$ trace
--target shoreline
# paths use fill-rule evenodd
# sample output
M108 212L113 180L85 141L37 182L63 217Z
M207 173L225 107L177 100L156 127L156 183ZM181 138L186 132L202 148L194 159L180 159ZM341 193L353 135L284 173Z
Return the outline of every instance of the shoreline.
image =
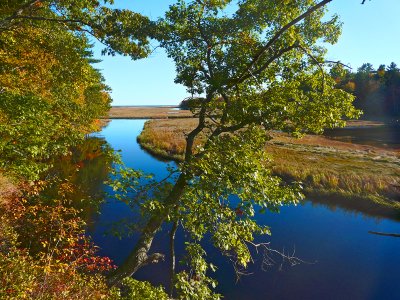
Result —
M182 118L195 118L195 117L190 110L179 109L179 105L123 105L119 106L115 105L117 106L112 106L107 115L102 117L102 119L159 119ZM362 120L348 120L346 127L340 129L368 128L375 127L390 127L391 125L382 121Z
M276 132L273 140L267 143L266 150L274 158L274 173L282 178L303 182L306 194L321 194L325 197L331 195L341 195L345 198L363 198L368 203L389 209L400 209L399 197L400 193L400 174L397 169L400 164L399 152L371 146L354 144L331 140L322 136L308 135L302 139L295 139ZM196 120L169 120L148 120L137 140L141 147L157 158L179 162L183 157L184 132L188 132Z
M349 192L329 189L322 189L307 187L303 190L303 192L306 198L300 202L309 202L325 206L332 210L339 208L351 213L361 213L370 217L378 219L384 218L393 220L400 221L400 204L397 205L395 201L390 200L391 204L385 200L373 195L369 197L362 195L356 195ZM158 150L154 148L149 144L140 142L140 138L138 135L137 141L141 148L158 160L166 162L173 162L178 163L183 161L181 156L169 154L164 150ZM287 177L284 181L291 182Z
M194 116L191 111L187 110L181 110L176 106L134 106L130 107L126 106L120 107L113 107L109 110L108 115L103 117L105 119L162 119L185 118L193 118Z
M168 119L186 119L197 118L193 116L177 116L171 115L166 117L148 116L105 116L100 119L104 120L108 120L106 119L112 120L116 119L116 120L120 119L133 120L137 119L138 120L145 120L149 119L153 120Z

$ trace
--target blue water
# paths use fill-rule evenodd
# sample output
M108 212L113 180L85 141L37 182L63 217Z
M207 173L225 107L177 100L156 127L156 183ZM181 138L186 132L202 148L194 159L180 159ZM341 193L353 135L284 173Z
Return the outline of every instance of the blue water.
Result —
M271 226L272 237L264 237L261 241L270 243L270 247L287 253L295 251L296 256L306 262L292 267L275 257L276 264L266 270L262 270L262 255L254 253L254 262L247 271L252 274L243 277L237 282L232 266L227 259L214 250L210 244L204 243L209 259L218 266L217 272L211 275L219 281L218 292L222 293L226 299L400 299L400 239L369 234L368 231L392 232L400 233L400 223L390 219L369 217L359 212L350 212L339 207L331 208L308 201L299 206L283 207L279 214L268 213L257 217L259 222ZM136 141L136 136L142 131L144 120L113 120L100 134L115 149L121 150L123 160L127 166L141 169L154 174L159 178L166 175L166 163L155 159L140 148ZM121 239L105 234L110 228L111 224L124 218L134 222L136 217L125 204L113 201L109 201L102 206L101 213L94 221L94 225L89 229L95 243L101 248L100 253L114 259L117 264L122 262L132 249L136 239L135 235ZM139 279L150 281L155 284L168 284L168 261L154 265L145 267L134 276ZM163 231L158 234L153 246L154 250L167 251L167 231ZM182 253L182 231L177 232L177 257Z

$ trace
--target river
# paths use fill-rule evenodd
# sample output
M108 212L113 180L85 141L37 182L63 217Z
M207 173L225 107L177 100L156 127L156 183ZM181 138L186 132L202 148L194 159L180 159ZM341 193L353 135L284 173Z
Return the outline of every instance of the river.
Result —
M228 260L222 256L208 244L203 245L207 251L207 258L218 266L216 274L209 274L220 282L216 289L227 299L400 299L400 239L369 234L368 231L391 232L400 233L400 223L398 218L373 217L354 210L350 211L333 204L325 205L310 201L306 201L299 206L282 207L280 214L267 213L257 216L258 221L271 227L272 237L264 237L262 241L270 242L270 247L288 253L293 253L305 262L295 266L290 265L275 258L277 263L264 271L262 267L262 255L254 255L255 261L248 270L251 274L244 276L237 282L233 269ZM96 136L104 138L114 149L121 150L122 159L127 166L137 168L154 174L160 179L166 174L166 163L158 160L142 150L135 140L143 127L145 120L114 120ZM124 224L123 220L135 221L136 215L123 203L109 200L102 205L100 214L92 218L92 222L88 230L94 241L100 248L100 254L111 257L117 264L122 262L134 246L137 235L119 238L109 234L112 224L116 222ZM156 285L168 282L168 261L147 267L134 274L136 278L149 281ZM167 231L162 231L158 236L153 246L155 250L167 250ZM178 230L177 241L177 255L182 254L183 234Z
M397 124L397 126L388 126L366 127L347 127L338 129L326 130L324 134L327 137L337 140L347 142L356 143L375 146L384 148L400 150L400 128Z

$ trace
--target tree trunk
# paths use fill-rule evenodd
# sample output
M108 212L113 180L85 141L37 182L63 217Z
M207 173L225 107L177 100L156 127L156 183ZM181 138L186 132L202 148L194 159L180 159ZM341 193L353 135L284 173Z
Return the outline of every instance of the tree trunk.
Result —
M178 226L178 221L175 221L171 229L170 236L170 260L171 258L170 267L170 297L173 298L174 291L175 271L176 260L175 255L175 237Z
M172 210L176 208L179 201L182 196L188 180L187 175L181 173L174 186L164 202L165 210L160 215L151 217L144 228L138 242L133 250L123 264L110 274L108 281L108 285L113 286L118 284L125 278L131 276L140 268L148 264L157 262L163 259L164 255L157 253L148 256L154 237L161 228L162 225ZM200 111L199 118L199 124L193 131L189 133L186 139L185 162L189 162L192 158L194 141L196 137L204 128L205 124L206 107L204 103ZM212 93L208 93L207 98L209 102L212 98Z
M170 193L166 199L165 203L166 209L161 215L151 217L144 228L140 237L135 247L127 258L115 271L111 273L108 279L109 286L113 286L121 282L124 278L132 276L135 272L145 265L163 260L164 255L156 253L148 255L150 249L155 235L160 230L163 223L172 209L174 208L181 197L187 184L185 175L181 174Z

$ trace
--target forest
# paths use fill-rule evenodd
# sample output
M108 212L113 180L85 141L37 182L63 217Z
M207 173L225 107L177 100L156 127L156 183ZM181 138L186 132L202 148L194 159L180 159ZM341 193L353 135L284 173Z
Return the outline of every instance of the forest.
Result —
M137 58L145 56L146 49L137 45L134 34L124 32L115 27L122 22L139 23L147 19L128 11L116 11L100 5L97 1L13 1L2 1L0 8L0 200L1 208L0 243L0 299L99 299L103 297L112 298L114 292L107 287L101 274L113 267L109 258L96 256L96 247L84 233L86 227L84 206L95 210L99 203L99 199L92 199L85 184L90 176L79 171L82 166L96 160L103 160L103 170L95 170L105 176L98 178L100 187L110 171L112 157L102 153L108 148L100 141L85 141L85 135L98 130L104 125L98 118L108 112L111 103L110 90L105 84L102 74L95 67L97 60L93 58L91 36L106 44L104 51L110 54L121 53Z
M359 67L355 73L351 68L340 64L336 65L330 69L330 76L337 82L337 87L355 96L355 100L352 105L364 112L360 119L371 120L382 120L395 125L397 124L400 114L399 102L400 96L400 70L393 61L388 67L382 63L376 71L371 63L366 63ZM195 101L192 99L186 99L180 102L181 109L190 109L190 102Z
M394 62L387 66L381 64L376 71L370 63L366 63L357 69L357 72L352 72L347 69L340 67L332 68L329 73L337 83L338 87L354 95L356 98L354 102L354 106L363 111L363 119L375 120L379 119L394 123L392 125L398 125L400 114L400 70Z

